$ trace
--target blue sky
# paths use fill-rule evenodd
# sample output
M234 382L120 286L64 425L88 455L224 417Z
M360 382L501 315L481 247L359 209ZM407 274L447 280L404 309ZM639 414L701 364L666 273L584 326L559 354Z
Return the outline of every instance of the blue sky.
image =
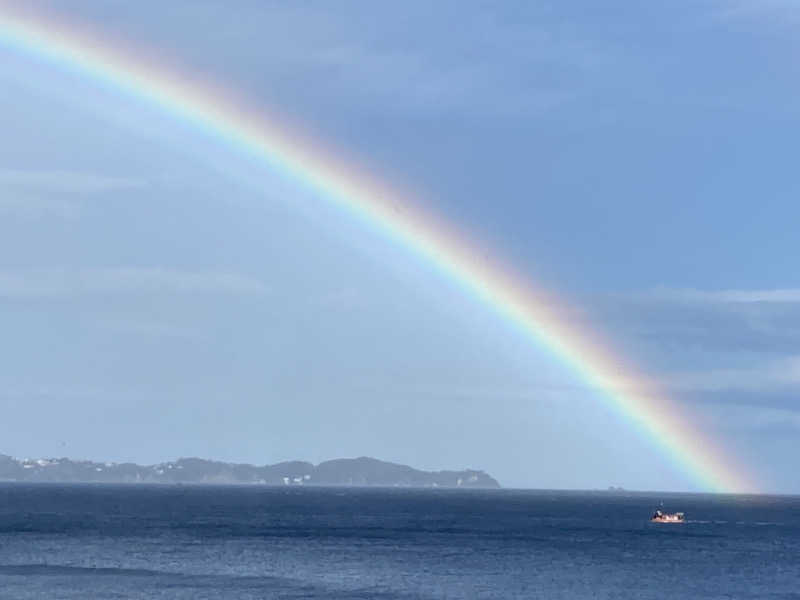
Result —
M798 208L794 159L798 123L796 63L800 9L791 2L718 1L656 3L531 2L299 3L176 1L168 4L108 2L39 3L50 16L69 10L71 19L154 54L197 79L215 82L280 115L295 128L405 191L511 262L537 285L565 296L581 319L608 336L631 362L663 385L689 417L721 440L732 459L759 470L769 491L800 492L794 459L800 427L800 275L796 269ZM259 463L368 454L425 468L483 467L508 485L538 487L607 487L692 489L693 484L561 365L430 267L304 190L154 109L76 76L0 47L0 327L4 333L0 375L0 452L150 462L191 455Z

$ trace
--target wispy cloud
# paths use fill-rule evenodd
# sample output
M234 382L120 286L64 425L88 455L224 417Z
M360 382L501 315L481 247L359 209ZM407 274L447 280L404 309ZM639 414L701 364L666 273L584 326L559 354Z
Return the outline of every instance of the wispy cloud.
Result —
M733 289L708 291L692 289L657 288L640 294L640 298L670 302L691 302L711 304L716 303L755 303L759 302L770 303L800 303L800 288L740 290Z
M792 288L737 290L701 290L668 288L664 287L646 291L595 297L587 304L591 321L604 323L617 334L633 344L644 343L661 353L713 351L720 355L748 352L787 356L797 352L797 341L800 334L800 290Z
M664 381L671 389L689 391L707 391L742 390L765 392L778 389L795 388L800 396L800 355L761 361L757 363L733 368L707 368L701 370L670 374Z
M341 288L328 291L312 298L311 300L313 304L329 309L340 310L356 310L364 307L369 301L366 295L358 290L353 288Z
M766 19L776 24L785 25L789 24L794 25L800 24L800 4L795 0L726 0L719 7L717 14L720 18L727 19L750 20L757 19L762 20Z
M150 318L135 316L128 316L125 318L121 317L111 318L102 318L95 321L95 325L100 329L109 333L141 337L199 340L202 336L197 327L184 324L177 324L172 320L158 320Z
M143 189L149 185L143 180L124 177L114 177L90 173L58 170L16 170L0 169L0 215L12 215L28 218L41 218L47 216L63 218L73 218L79 214L82 201L107 193Z
M348 90L357 90L363 100L373 103L379 98L382 110L395 107L404 111L423 109L427 112L449 111L453 110L497 114L543 113L575 98L577 92L552 86L531 86L518 76L527 57L512 50L507 70L469 60L447 63L432 61L430 56L407 49L402 51L382 52L353 45L340 45L319 50L308 58L315 68L341 72L348 85L343 87ZM567 60L567 57L556 57L551 49L548 56L539 56L535 62ZM534 40L528 39L516 48L529 48ZM502 39L503 33L497 32L498 39Z
M105 294L160 293L204 293L263 294L269 290L261 280L236 273L221 271L193 271L164 268L119 267L115 268L37 269L0 270L0 297L15 298L51 298Z
M7 378L0 379L0 402L12 404L29 402L33 399L50 397L68 400L80 400L90 398L100 398L108 394L110 390L104 390L92 385L78 385L66 382L28 382L24 383L12 378Z
M87 194L115 190L144 188L148 184L143 180L126 177L115 177L90 173L60 170L0 170L0 191L19 190L55 192L75 194Z
M27 218L40 218L46 216L53 216L61 218L72 218L78 214L78 206L74 200L61 197L51 197L23 192L9 192L0 186L0 215L15 216Z
M583 88L586 72L602 61L608 52L558 26L539 23L534 14L522 21L499 18L496 8L474 5L467 11L459 3L413 4L395 5L379 3L355 17L334 4L310 6L299 3L271 6L268 19L242 22L232 18L229 25L211 33L220 49L214 66L222 75L250 81L256 90L267 81L280 81L283 93L296 93L313 87L328 105L337 104L363 111L377 111L416 115L469 114L499 115L540 114L572 100ZM270 53L255 57L241 39L262 39L266 32L270 42ZM442 21L453 35L442 36Z
M800 434L800 412L786 408L768 407L761 405L739 404L732 404L725 407L725 410L713 410L707 414L718 429L742 433L749 432L770 433L778 435L788 435L795 436Z

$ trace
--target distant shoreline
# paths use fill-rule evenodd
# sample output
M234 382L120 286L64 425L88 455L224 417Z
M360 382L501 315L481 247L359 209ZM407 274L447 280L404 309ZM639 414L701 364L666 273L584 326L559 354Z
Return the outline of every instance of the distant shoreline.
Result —
M133 463L78 461L66 458L19 459L0 454L0 482L43 483L173 484L228 485L263 485L289 487L311 486L318 487L457 488L498 489L501 485L484 471L469 469L454 471L425 471L368 457L337 459L315 464L302 461L291 461L262 466L232 463L195 458L183 458L153 465L140 465Z

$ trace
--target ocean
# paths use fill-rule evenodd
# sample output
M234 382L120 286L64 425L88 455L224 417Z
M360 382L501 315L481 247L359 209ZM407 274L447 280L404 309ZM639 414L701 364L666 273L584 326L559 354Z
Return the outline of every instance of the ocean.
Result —
M543 491L274 487L57 485L0 483L0 595L1 599L214 598L454 599L458 598L629 599L757 598L800 599L800 497L787 497ZM687 523L674 525L648 523L651 513L662 504L665 510L686 512Z

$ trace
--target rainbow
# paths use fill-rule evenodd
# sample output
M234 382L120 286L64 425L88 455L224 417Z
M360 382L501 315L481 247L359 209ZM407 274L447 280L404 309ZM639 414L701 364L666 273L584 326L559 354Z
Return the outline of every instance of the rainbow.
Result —
M607 344L598 342L583 326L578 331L557 307L562 305L532 287L518 274L487 258L453 228L363 173L281 127L279 121L208 84L191 80L177 71L173 72L126 49L64 22L37 14L19 12L0 0L0 50L13 51L84 77L101 86L142 101L263 163L267 167L301 183L392 241L399 243L459 285L461 289L507 319L526 336L545 347L586 384L596 389L613 409L663 454L669 463L687 475L697 489L721 492L755 491L756 487L740 466L734 464L710 437L695 428L689 418L643 377L633 376Z

